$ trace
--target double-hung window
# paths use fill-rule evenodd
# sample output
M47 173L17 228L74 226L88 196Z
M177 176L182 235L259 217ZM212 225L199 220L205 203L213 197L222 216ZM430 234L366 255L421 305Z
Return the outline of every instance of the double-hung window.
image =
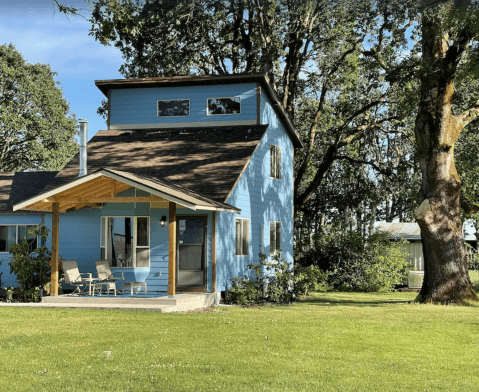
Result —
M235 256L247 256L249 253L249 219L240 218L236 218L235 223L236 227L235 240Z
M0 252L10 252L12 244L19 244L26 240L29 244L30 250L32 251L38 247L37 236L33 234L28 233L28 230L33 227L39 227L36 225L10 225L6 226L0 226Z
M189 99L179 99L175 100L157 100L157 117L168 117L189 116L190 114L190 103Z
M281 148L278 146L274 145L270 145L270 163L271 171L270 176L275 179L281 179Z
M218 115L230 115L241 114L241 97L227 97L225 98L209 98L207 101L207 116Z
M100 245L100 258L103 260L108 260L110 267L117 267L136 268L149 267L150 261L150 230L149 217L102 217L101 222Z
M281 222L277 221L270 221L270 255L274 255L279 252L281 251Z

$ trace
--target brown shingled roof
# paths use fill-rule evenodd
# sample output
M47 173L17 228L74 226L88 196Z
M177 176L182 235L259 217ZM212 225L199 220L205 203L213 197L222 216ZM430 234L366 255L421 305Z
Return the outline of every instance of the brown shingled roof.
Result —
M13 205L25 200L36 195L49 183L53 180L57 172L0 172L0 213L12 213L12 209Z
M98 132L88 143L88 162L87 167L89 173L107 167L141 176L146 176L170 181L215 201L225 202L227 197L265 132L268 125L250 126L182 128L144 130L111 130ZM79 171L78 154L58 174L54 181L45 188L45 192L76 179Z

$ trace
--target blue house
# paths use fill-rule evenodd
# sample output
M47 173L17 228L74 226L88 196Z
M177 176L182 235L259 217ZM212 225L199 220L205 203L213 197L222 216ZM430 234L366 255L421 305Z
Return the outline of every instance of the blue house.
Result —
M123 272L126 280L146 282L149 291L166 292L173 296L177 291L196 290L218 293L228 288L232 277L243 276L247 263L258 261L260 252L271 255L279 251L288 262L293 262L293 150L303 145L264 75L247 75L170 77L95 81L108 100L107 130L99 131L59 173L0 173L0 255L3 286L15 284L15 277L9 274L10 245L25 238L28 226L45 224L52 232L47 245L53 248L53 284L57 259L77 260L80 272L96 272L94 260L107 260L112 270ZM80 126L86 135L86 122Z

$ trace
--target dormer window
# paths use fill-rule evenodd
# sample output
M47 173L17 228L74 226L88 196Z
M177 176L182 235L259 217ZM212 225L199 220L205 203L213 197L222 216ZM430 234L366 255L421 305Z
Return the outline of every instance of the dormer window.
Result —
M190 112L190 102L188 98L183 100L157 100L157 117L172 117L185 116L189 116Z
M241 113L241 97L229 97L227 98L212 98L208 99L207 104L207 116L216 115L232 115Z

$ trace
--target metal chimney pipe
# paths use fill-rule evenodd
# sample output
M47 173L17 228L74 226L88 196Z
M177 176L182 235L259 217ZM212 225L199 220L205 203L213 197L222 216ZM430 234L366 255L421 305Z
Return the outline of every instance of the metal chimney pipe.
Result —
M87 146L88 124L88 120L84 119L79 119L80 129L79 133L80 139L79 163L80 166L78 178L79 177L85 176L87 173Z

